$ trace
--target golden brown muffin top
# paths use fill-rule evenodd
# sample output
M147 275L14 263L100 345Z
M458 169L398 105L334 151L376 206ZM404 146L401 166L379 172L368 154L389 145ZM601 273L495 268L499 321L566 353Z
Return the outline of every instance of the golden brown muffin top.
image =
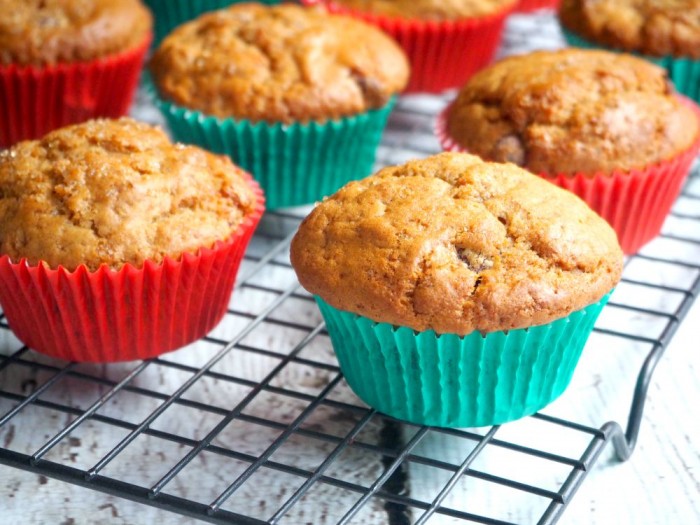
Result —
M318 205L303 222L291 245L291 262L303 286L333 306L381 322L423 330L465 335L474 331L489 332L545 324L598 301L615 286L621 276L623 256L613 229L574 195L513 165L487 163L469 154L446 153L382 170L372 177L350 183Z
M88 61L125 51L143 43L151 31L152 23L151 15L147 8L138 0L0 0L0 64L41 65L70 62Z
M256 197L238 168L226 157L214 155L199 148L171 143L162 130L125 118L118 120L97 120L60 129L50 133L40 140L21 142L0 154L0 253L16 261L24 257L33 265L42 261L52 268L62 265L71 271L83 263L92 271L104 264L115 270L127 263L139 267L146 259L159 263L165 256L177 258L184 252L196 252L199 248L212 246L217 240L226 240L256 205Z
M552 52L544 51L505 59L476 74L461 91L448 114L447 125L449 135L465 149L487 160L515 163L537 173L611 172L615 169L639 168L665 160L688 148L698 138L698 119L694 111L676 97L663 69L632 56L601 51L569 49Z
M347 8L358 11L396 18L442 21L484 16L499 12L514 5L517 0L331 0L335 4Z
M696 0L563 0L560 9L560 18L564 26L587 39L606 46L656 56L685 56L700 60L700 2Z
M160 95L179 105L221 118L230 117L289 123L294 121L325 120L356 114L383 106L391 96L404 88L409 76L408 64L403 52L396 43L378 29L354 19L294 5L267 6L258 4L236 4L226 9L209 13L179 27L164 40L154 55L150 68Z

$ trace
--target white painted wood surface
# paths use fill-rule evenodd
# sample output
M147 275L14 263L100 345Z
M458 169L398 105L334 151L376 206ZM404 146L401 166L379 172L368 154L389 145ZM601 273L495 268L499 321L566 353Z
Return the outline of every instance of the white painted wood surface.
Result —
M700 304L695 304L661 363L652 383L637 450L629 463L619 464L607 449L560 522L564 525L605 524L700 524L700 425L698 352L700 337ZM0 524L98 524L192 523L191 519L53 480L0 466ZM597 427L609 419L625 422L636 375L649 346L642 343L622 344L619 339L598 335L592 337L568 391L543 412ZM535 523L547 501L472 478L462 479L444 505L517 523ZM187 451L185 447L142 435L105 469L104 474L139 484L154 483ZM166 487L168 493L207 503L245 469L247 463L204 452ZM479 470L557 491L570 469L489 446L472 467ZM265 520L302 483L302 479L263 468L223 507ZM128 433L97 422L87 422L49 453L46 458L87 469ZM545 423L528 419L501 427L496 437L572 457L580 456L588 442L580 433L561 431ZM0 445L29 454L74 418L57 412L31 407L17 421L0 430ZM355 492L323 486L315 489L288 513L282 523L324 525L336 522L359 496ZM219 420L221 416L174 405L151 427L194 439L201 439ZM537 47L555 47L562 44L549 18L512 20L507 40L506 52ZM352 448L342 454L326 474L367 486L382 473L381 457ZM281 431L238 421L228 427L214 443L258 456ZM332 451L334 444L297 436L289 440L271 459L312 470ZM249 388L208 378L199 381L184 397L230 409L248 393ZM458 465L470 450L469 442L430 431L413 452ZM262 394L244 411L248 414L289 424L307 404L282 396ZM65 379L41 398L87 409L106 389L75 379ZM280 360L239 352L214 367L216 371L260 381ZM274 382L274 386L295 388L316 395L336 374L290 364ZM123 391L98 412L136 423L158 406L159 401ZM449 478L449 472L409 463L410 496L429 503ZM665 284L685 286L695 275L678 267L651 265L635 259L627 269L627 275ZM282 353L288 353L304 334L293 329L263 325L245 340ZM425 149L437 148L433 139L417 138L410 119L405 124L406 134L389 136L381 155L396 162L412 156L411 145ZM315 411L303 425L342 437L358 420L352 413L326 408ZM137 378L134 385L170 394L191 374L153 365ZM600 325L614 328L632 325L637 333L657 337L659 326L655 319L607 307ZM673 309L677 296L621 285L614 298L619 302ZM50 372L18 373L0 373L0 389L26 394L49 378ZM290 300L274 312L275 318L317 323L319 312L302 301ZM189 366L201 366L216 350L214 345L201 343L166 357ZM700 250L660 239L644 250L693 261L700 260ZM234 298L235 307L257 315L275 296L243 289ZM255 280L284 288L295 283L289 269L267 267ZM119 381L134 365L81 366L77 369ZM373 501L352 522L379 525L387 521L381 502ZM320 338L301 354L319 361L334 363L326 338ZM214 330L213 335L225 339L233 337L244 321L231 317ZM696 224L670 218L666 228L700 239ZM362 441L378 444L379 420L375 418L359 436ZM17 342L4 330L0 330L0 353L17 348ZM335 399L359 403L342 383L330 396ZM677 210L699 214L700 201L681 201ZM461 523L451 518L435 515L429 524ZM0 397L0 415L15 404ZM427 99L419 103L441 107L445 100ZM156 114L140 108L142 119L157 119ZM50 360L33 353L30 358L53 365ZM256 249L262 252L266 248L258 241ZM406 439L413 433L407 426Z
M620 525L665 524L671 525L700 523L700 456L697 445L700 431L698 344L700 320L700 303L696 303L659 366L650 391L638 447L631 461L621 464L610 458L610 448L595 467L561 520L561 525L616 524ZM0 523L55 524L113 524L190 523L190 519L32 474L0 467ZM577 421L603 422L606 418L624 417L637 362L625 355L600 359L588 351L572 385L561 399L544 412L552 414L576 413ZM447 500L456 507L476 511L500 509L502 518L517 523L532 523L542 510L533 500L506 489L492 490L466 483ZM522 457L495 451L477 461L476 468L533 483L554 479L563 472L536 460L522 462ZM241 470L241 464L208 458L197 465L204 471L177 484L175 492L195 499L225 485L224 479ZM183 452L175 447L159 447L158 458L153 458L146 441L128 455L129 460L109 473L128 477L161 474L168 463L168 451L175 457ZM105 452L111 443L91 440L90 435L100 430L89 424L80 433L80 443L74 438L61 445L50 457L83 466L90 464L92 454ZM284 489L285 476L268 471L236 499L247 507L273 502ZM550 450L580 449L583 443L566 442L563 435L547 437L533 429L526 433L516 423L502 428L498 436ZM286 523L332 523L339 510L347 507L351 494L338 490L335 499L331 493L324 504L299 510ZM38 412L33 427L15 430L14 440L24 442L29 450L69 418L44 420ZM459 463L466 452L461 441L438 443L439 436L432 435L417 451L434 457ZM426 498L431 498L446 480L447 474L437 475L415 466L411 471L413 497L421 490ZM352 463L359 471L338 473L356 478L375 478L381 468L372 456L359 455ZM254 452L267 443L260 433L247 433L242 430L228 437L236 440L236 447ZM182 417L180 431L188 435L199 435L206 424L193 413ZM384 514L375 510L356 519L354 523L383 524ZM302 462L316 454L293 446L287 452ZM150 407L121 408L121 414L135 418ZM435 519L429 523L460 523L456 520ZM596 348L596 352L609 352L604 348ZM0 437L7 444L7 432Z

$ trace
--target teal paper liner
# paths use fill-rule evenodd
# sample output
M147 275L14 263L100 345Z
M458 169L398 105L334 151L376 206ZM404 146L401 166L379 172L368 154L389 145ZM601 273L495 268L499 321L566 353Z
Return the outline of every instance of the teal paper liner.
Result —
M241 3L246 0L145 0L145 3L154 14L155 36L153 47L157 47L160 43L174 28L207 12L224 8L232 4ZM280 3L280 0L257 0L259 3L271 5Z
M438 335L433 331L416 332L410 328L375 322L367 318L334 308L316 297L342 371L350 387L366 404L392 417L417 424L452 428L487 426L514 420L533 414L555 400L568 386L584 346L601 311L609 298L609 293L598 302L563 318L544 325L483 335L477 332L462 337L451 334Z
M331 194L350 181L363 178L371 174L378 146L389 115L395 103L395 96L382 108L357 115L325 122L295 123L288 125L279 123L253 122L247 120L221 119L183 108L159 98L152 83L147 82L149 90L153 93L156 104L163 113L176 140L186 143L195 144L217 153L228 155L238 165L252 174L264 189L268 210L314 203Z
M692 99L696 102L700 103L700 61L685 57L675 57L671 56L657 57L635 52L629 53L637 56L664 68L668 73L669 77L674 84L678 92ZM571 46L589 49L601 49L621 53L626 51L614 48L610 48L596 44L583 38L567 29L562 26L562 30L567 41Z

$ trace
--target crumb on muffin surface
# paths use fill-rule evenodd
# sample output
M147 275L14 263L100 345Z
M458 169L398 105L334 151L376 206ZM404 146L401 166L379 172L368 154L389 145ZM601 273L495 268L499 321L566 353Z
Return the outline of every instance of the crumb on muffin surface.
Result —
M552 322L599 300L619 282L622 270L622 254L613 229L577 197L513 165L488 163L468 154L447 153L380 170L376 175L351 183L320 203L303 222L291 245L291 262L303 287L336 308L356 313L378 322L424 330L465 335L474 331L488 332L520 328Z
M256 196L237 167L226 157L214 155L199 148L172 143L161 130L127 118L117 120L97 120L56 130L40 140L22 142L0 154L0 254L9 256L14 262L25 257L32 265L43 263L54 269L60 265L71 271L83 264L90 270L97 270L103 263L116 270L128 263L139 268L145 260L160 262L167 256L174 258L227 239L256 205Z

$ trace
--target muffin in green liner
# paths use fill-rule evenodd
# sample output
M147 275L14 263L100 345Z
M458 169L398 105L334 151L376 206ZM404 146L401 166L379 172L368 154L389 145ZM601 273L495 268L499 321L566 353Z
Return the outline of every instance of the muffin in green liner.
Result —
M195 18L203 13L223 8L236 3L240 3L247 0L144 0L144 3L150 8L154 15L155 23L155 38L153 43L153 47L157 47L164 37L176 27L185 22ZM275 4L279 4L281 0L256 0L260 3L270 5Z
M395 96L382 108L357 115L324 122L295 123L288 125L280 123L254 122L243 119L221 119L177 106L162 99L153 93L157 105L165 117L175 139L181 142L195 144L217 153L226 154L245 170L253 174L265 192L268 210L312 203L332 193L349 181L363 178L371 173L377 149L389 115L395 103Z
M665 69L678 92L700 103L700 60L696 60L686 57L677 57L671 56L657 57L640 53L633 52L634 55L649 61ZM591 49L604 49L609 51L622 52L627 52L620 49L611 48L596 44L585 39L573 32L563 27L561 28L567 41L571 46L575 47Z
M408 62L401 48L381 31L359 20L290 4L273 6L251 3L242 3L205 14L180 26L165 38L154 54L150 64L150 87L176 139L228 155L239 165L251 173L265 191L269 209L311 204L330 194L347 182L370 174L381 135L398 93L405 87L409 76Z
M535 413L559 396L567 388L590 331L622 273L622 252L613 229L576 196L512 164L489 163L466 153L446 153L383 170L363 180L351 182L316 207L301 225L291 244L290 259L302 286L315 297L324 318L343 373L354 392L370 406L389 415L412 423L451 427L495 425Z
M600 301L554 322L529 328L483 334L475 332L463 337L452 334L438 334L432 330L417 332L409 328L374 322L368 318L334 308L316 297L342 370L350 387L365 403L390 416L413 423L444 427L473 427L499 424L533 414L560 396L570 381L584 346L598 316L609 299L609 293Z

